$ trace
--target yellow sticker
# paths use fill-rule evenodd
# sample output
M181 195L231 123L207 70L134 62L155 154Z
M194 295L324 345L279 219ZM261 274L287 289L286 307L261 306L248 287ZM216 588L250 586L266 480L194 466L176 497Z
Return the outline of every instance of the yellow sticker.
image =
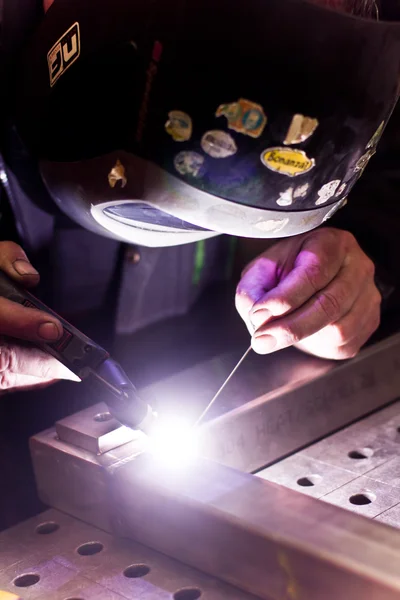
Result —
M12 593L5 591L0 590L0 600L20 600L22 599L18 596Z
M293 118L285 139L284 141L284 145L288 145L299 144L304 142L314 133L317 128L319 124L318 120L314 118L307 117L301 114L296 114Z
M192 133L193 126L192 125L192 120L190 116L184 112L175 110L168 113L168 120L165 126L167 133L171 136L174 141L179 142L184 142L190 140Z
M223 104L219 106L216 112L216 117L226 116L228 123L228 128L248 136L255 138L257 138L261 136L267 123L267 119L262 106L248 100L241 98L236 102L228 104Z
M108 175L108 181L111 188L115 188L117 182L121 181L121 187L123 188L127 185L127 180L125 168L118 159L114 167L113 167Z
M261 161L267 168L275 172L291 177L302 175L312 170L315 165L315 160L308 157L304 151L293 149L276 147L265 150L261 155Z

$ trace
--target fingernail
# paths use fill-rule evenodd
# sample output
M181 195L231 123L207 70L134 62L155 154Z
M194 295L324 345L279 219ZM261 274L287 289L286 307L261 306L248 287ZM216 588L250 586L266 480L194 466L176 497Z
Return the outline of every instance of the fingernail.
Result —
M252 346L255 352L262 354L266 354L272 352L276 348L277 344L277 340L273 336L269 335L263 335L258 337L253 337L252 342Z
M39 275L38 271L32 266L30 262L27 261L22 259L17 259L13 264L14 268L17 272L18 274L22 276L27 275Z
M259 328L268 321L271 316L271 312L269 310L265 309L261 309L251 313L250 318L251 322L256 330Z
M59 339L61 334L58 327L52 322L46 322L48 323L43 323L39 326L38 330L39 336L43 339L47 341L55 341Z

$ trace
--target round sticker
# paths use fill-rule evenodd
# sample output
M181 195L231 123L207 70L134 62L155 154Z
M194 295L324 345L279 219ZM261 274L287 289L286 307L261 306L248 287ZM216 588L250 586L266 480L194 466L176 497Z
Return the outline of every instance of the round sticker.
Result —
M192 132L192 120L190 116L185 113L181 111L172 111L168 114L169 119L165 125L165 128L168 134L172 137L174 141L179 142L183 142L187 141L191 138Z
M206 132L201 140L201 144L203 151L213 158L220 159L232 156L237 153L237 147L233 138L226 132L218 130L215 130Z
M175 157L174 162L175 169L183 176L188 175L198 178L204 173L204 166L205 158L198 153L191 151L182 151Z
M302 175L310 171L315 165L315 160L309 158L304 151L287 148L277 147L275 148L270 148L264 151L261 156L262 163L269 169L275 172L291 177Z
M325 203L334 196L341 182L340 180L335 180L326 184L319 190L318 194L318 198L315 203L317 205L321 205Z

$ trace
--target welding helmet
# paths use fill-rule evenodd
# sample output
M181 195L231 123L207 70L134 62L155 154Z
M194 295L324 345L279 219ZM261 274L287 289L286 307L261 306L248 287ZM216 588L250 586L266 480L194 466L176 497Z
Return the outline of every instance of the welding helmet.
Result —
M41 174L51 197L62 211L88 229L119 240L151 246L177 245L223 233L256 238L285 237L309 231L324 222L342 205L373 154L399 95L400 24L339 13L301 0L217 0L194 0L188 3L177 0L56 0L28 45L22 61L17 88L17 118L20 134L39 162Z

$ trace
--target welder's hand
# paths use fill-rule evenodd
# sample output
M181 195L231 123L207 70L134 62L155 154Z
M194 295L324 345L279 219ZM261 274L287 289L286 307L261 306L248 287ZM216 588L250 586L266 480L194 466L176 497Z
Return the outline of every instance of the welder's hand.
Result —
M325 228L280 241L248 265L237 288L236 307L253 336L252 343L253 349L260 354L266 354L293 345L306 352L323 358L334 359L345 359L354 357L379 326L381 296L374 282L374 264L364 253L351 233L332 228Z
M78 379L70 371L52 357L24 342L47 342L56 341L62 334L62 327L58 320L38 310L24 307L0 296L0 391L41 386L46 385L58 379ZM33 287L39 283L39 274L32 266L23 250L16 244L12 242L0 242L0 269L6 273L20 284L28 288Z

